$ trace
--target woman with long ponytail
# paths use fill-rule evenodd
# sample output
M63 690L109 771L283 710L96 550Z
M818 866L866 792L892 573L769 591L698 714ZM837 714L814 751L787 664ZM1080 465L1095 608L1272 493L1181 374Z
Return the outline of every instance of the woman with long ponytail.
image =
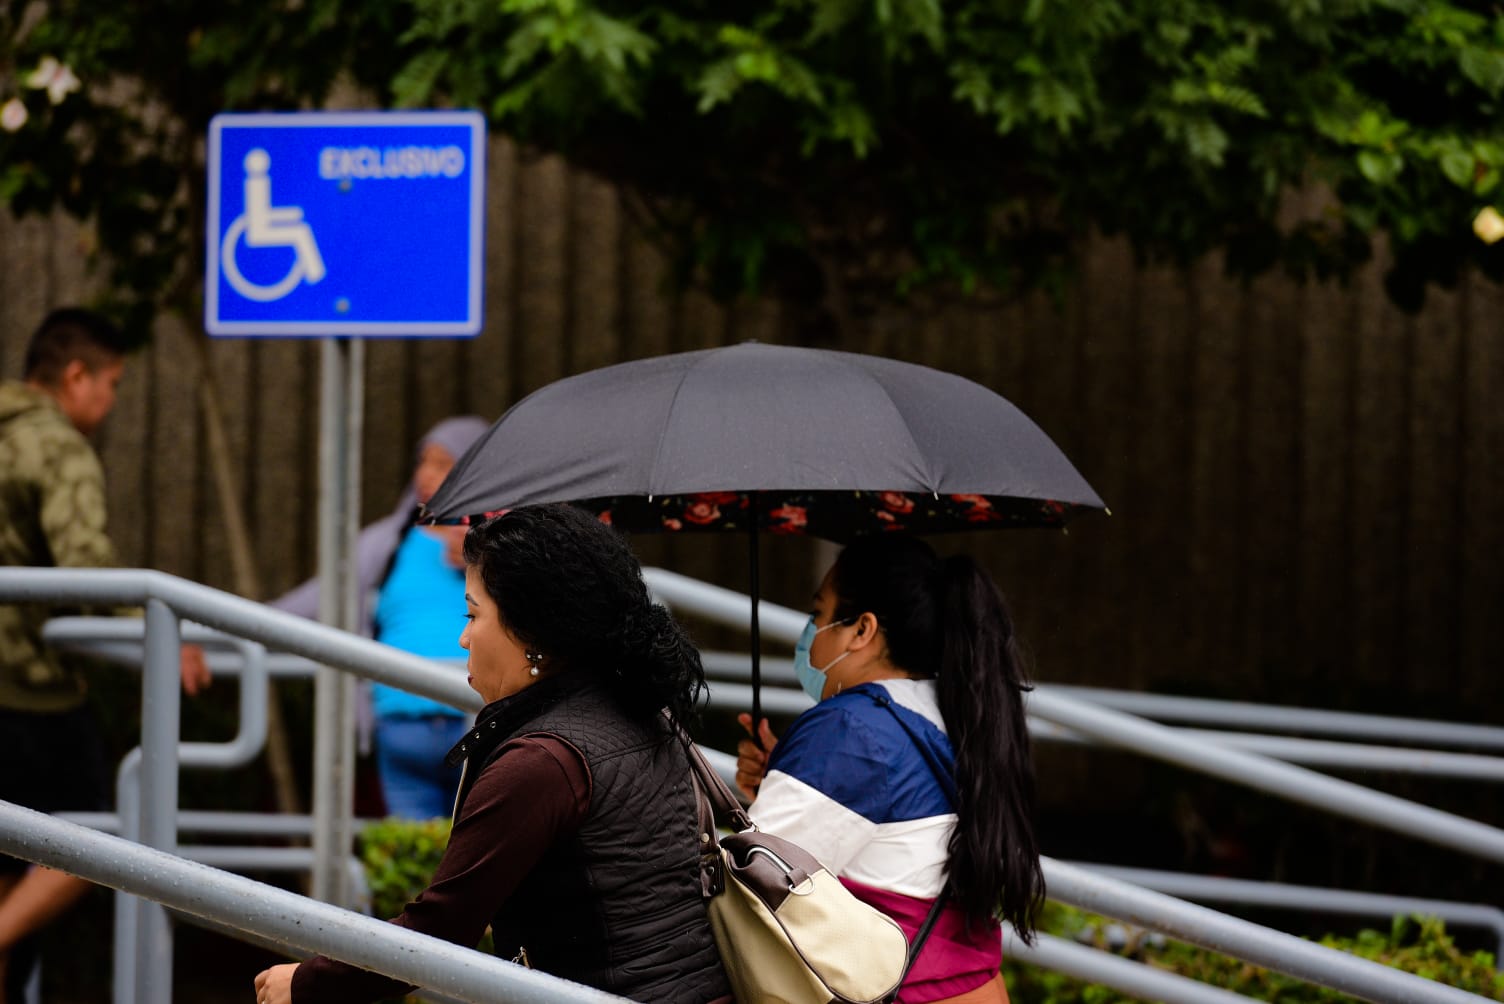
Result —
M912 939L932 915L934 924L898 996L902 1002L1007 1002L1000 974L1002 920L1030 943L1045 888L1033 826L1034 782L1024 705L1027 683L1011 616L992 578L970 557L940 558L927 544L913 537L891 535L858 540L843 551L814 594L811 618L794 656L801 685L818 704L796 720L780 742L759 722L760 745L744 740L739 747L738 782L754 799L750 814L763 830L789 838L813 853L859 897L892 916Z

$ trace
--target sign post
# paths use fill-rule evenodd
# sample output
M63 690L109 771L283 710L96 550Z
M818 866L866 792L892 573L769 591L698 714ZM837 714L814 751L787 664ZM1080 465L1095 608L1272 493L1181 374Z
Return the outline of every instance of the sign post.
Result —
M321 620L357 632L363 597L356 595L354 548L360 520L359 487L364 395L362 337L473 337L482 327L485 125L475 112L362 112L349 113L225 114L213 118L209 134L205 327L215 337L323 337L320 422L319 561ZM354 679L326 667L315 679L314 862L312 894L322 900L350 907L353 894L347 864L353 843Z

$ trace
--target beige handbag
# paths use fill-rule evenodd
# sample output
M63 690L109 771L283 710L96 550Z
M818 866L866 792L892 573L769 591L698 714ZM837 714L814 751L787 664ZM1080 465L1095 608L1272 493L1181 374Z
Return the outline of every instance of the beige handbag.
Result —
M694 775L701 818L701 877L712 929L734 995L739 1004L827 1004L832 1001L868 1004L891 1000L905 976L910 960L909 946L900 927L891 918L856 898L810 854L787 840L758 831L728 788L692 743L686 740ZM715 815L720 814L737 832L717 838ZM937 912L933 911L916 944L915 955Z

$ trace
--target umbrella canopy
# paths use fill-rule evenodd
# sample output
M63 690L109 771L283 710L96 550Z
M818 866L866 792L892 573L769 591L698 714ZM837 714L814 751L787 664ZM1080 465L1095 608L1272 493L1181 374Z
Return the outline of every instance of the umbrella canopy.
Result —
M639 360L595 370L546 385L511 408L463 455L419 516L426 523L461 523L527 504L569 502L586 507L619 529L633 531L750 530L752 721L760 720L758 532L810 534L839 542L863 533L897 530L925 533L1007 526L1059 526L1081 511L1104 508L1102 501L1048 437L1010 402L978 384L949 373L876 356L754 343Z
M463 522L518 505L566 501L587 506L620 529L635 532L758 529L844 540L863 533L895 529L924 533L1007 525L1051 526L1104 504L1049 438L1014 405L976 382L922 366L857 354L746 342L729 347L650 358L595 370L549 384L515 405L464 455L422 513L426 522Z

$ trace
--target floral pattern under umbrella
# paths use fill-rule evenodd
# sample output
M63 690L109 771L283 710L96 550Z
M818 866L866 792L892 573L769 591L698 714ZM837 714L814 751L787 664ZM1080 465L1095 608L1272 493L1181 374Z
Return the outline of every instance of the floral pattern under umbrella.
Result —
M615 496L577 500L572 503L598 516L603 522L629 533L751 530L754 519L759 530L780 535L805 535L841 542L866 534L897 531L924 534L1011 527L1062 527L1074 516L1093 507L1054 501L974 494L930 494L892 491L754 492L721 491L651 497ZM468 524L506 510L497 510L456 520Z

